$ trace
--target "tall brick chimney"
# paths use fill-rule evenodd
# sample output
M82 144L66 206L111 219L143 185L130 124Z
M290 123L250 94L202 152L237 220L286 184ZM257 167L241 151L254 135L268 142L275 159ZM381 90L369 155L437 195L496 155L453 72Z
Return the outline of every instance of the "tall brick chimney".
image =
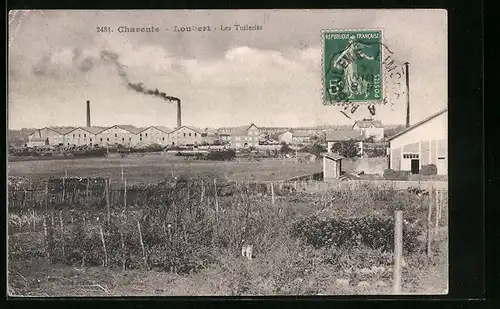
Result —
M181 126L181 102L179 99L177 102L177 128L180 128Z
M87 127L91 127L91 123L90 108L90 101L87 101L86 104L86 125Z

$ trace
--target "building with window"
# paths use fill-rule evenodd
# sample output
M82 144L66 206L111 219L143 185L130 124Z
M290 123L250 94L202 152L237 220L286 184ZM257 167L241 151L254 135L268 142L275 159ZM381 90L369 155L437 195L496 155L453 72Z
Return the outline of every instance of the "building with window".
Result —
M99 145L99 143L96 136L107 128L93 126L95 127L79 127L69 132L65 136L65 145L70 146L68 145L73 145L77 146L86 145L92 146L95 145Z
M382 121L377 120L367 119L362 119L364 120L356 121L353 126L351 130L357 130L361 131L365 138L373 137L374 142L375 141L379 141L383 139L384 137L384 128L381 122Z
M236 149L240 148L257 147L259 144L260 129L253 123L249 125L237 127L231 134L231 147Z
M424 165L432 164L436 165L438 175L447 175L448 171L448 151L447 138L448 132L447 113L447 109L444 109L439 112L421 121L388 139L390 145L388 153L389 155L389 168L395 170L410 171L414 174L418 174Z
M67 133L75 129L74 127L45 127L35 131L29 135L28 140L28 145L37 146L41 144L39 141L43 140L44 141L43 145L65 145L65 138ZM38 140L35 144L34 139Z
M171 129L163 126L151 126L144 129L138 133L139 137L138 145L147 145L156 144L164 146L169 144L169 135L172 131Z
M361 131L355 130L341 131L332 131L326 134L327 150L328 153L332 153L332 147L337 143L341 142L352 141L356 142L359 149L359 155L364 155L363 142L365 138L364 135Z
M176 129L169 133L169 141L170 145L177 146L196 146L202 144L202 130L198 128L187 126L183 126Z
M96 143L102 146L109 145L113 145L117 144L131 147L136 145L141 142L139 134L143 129L130 125L114 125L104 130L95 136L97 140Z

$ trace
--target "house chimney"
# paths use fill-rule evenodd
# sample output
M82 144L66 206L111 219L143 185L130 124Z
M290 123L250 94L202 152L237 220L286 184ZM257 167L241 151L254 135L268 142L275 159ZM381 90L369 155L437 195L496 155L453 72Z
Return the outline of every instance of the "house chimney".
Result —
M177 128L180 128L181 126L181 102L179 99L177 102Z
M86 125L87 127L91 127L91 123L90 108L90 101L87 100L86 105Z

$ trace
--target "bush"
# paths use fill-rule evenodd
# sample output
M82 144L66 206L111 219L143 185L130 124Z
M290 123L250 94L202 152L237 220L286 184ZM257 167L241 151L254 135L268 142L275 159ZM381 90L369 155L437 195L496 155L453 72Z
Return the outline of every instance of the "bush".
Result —
M425 176L432 175L437 175L437 169L436 165L432 164L427 164L429 165L423 165L420 171L421 176L422 175L427 175Z
M235 150L230 149L223 151L213 151L207 154L206 157L207 161L208 160L229 161L234 159L236 157L236 153Z
M337 142L333 145L331 150L346 158L353 158L358 156L360 150L358 146L356 141L352 140L347 141Z
M405 181L409 180L410 174L410 172L408 171L398 171L390 169L386 169L385 171L384 169L383 178L386 180L401 180Z
M311 245L317 248L334 246L338 248L350 248L363 246L371 249L380 250L383 252L390 252L393 250L394 238L394 220L390 217L362 216L364 217L344 218L333 218L320 220L316 217L310 217L296 223L293 230L294 235L305 239ZM421 233L415 228L411 228L406 224L403 229L404 241L404 250L409 253L416 251L419 247L417 236Z

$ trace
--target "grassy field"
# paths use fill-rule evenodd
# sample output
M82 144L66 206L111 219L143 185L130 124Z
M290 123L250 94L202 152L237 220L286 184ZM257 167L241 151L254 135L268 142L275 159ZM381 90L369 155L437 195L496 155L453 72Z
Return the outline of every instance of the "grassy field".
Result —
M405 249L402 292L406 294L417 293L442 294L447 292L447 210L446 205L432 245L432 256L427 258L425 239L428 197L415 195L408 192L365 184L350 188L333 189L323 192L293 192L275 197L250 191L243 185L231 189L234 194L216 197L209 187L201 189L193 182L190 187L178 181L170 190L163 183L152 190L149 198L139 205L131 206L124 213L122 205L112 205L110 215L112 226L104 224L107 213L105 208L54 212L38 210L36 228L32 227L30 212L9 213L8 272L8 289L11 296L42 296L197 295L233 296L238 295L313 295L390 294L392 287L392 218L394 210L403 210L405 221L404 243L412 246ZM254 243L254 260L245 260L240 252L242 238ZM41 215L45 216L47 225L53 226L52 236L45 237ZM173 235L169 236L165 229L166 223L172 224ZM126 268L122 270L122 259L126 260ZM120 245L121 234L126 245ZM45 255L49 251L51 260ZM103 238L107 249L102 246Z
M128 183L133 184L138 182L159 180L174 175L184 175L191 177L214 175L221 175L229 180L239 181L244 180L255 180L259 181L274 180L282 180L302 175L321 172L322 168L321 163L296 163L292 161L266 160L248 162L228 161L201 161L189 160L171 155L147 155L143 157L133 156L122 158L99 158L60 160L28 161L9 162L8 169L9 176L21 176L38 178L63 177L66 169L69 177L86 177L109 176L115 179L121 178L121 172L122 166Z

